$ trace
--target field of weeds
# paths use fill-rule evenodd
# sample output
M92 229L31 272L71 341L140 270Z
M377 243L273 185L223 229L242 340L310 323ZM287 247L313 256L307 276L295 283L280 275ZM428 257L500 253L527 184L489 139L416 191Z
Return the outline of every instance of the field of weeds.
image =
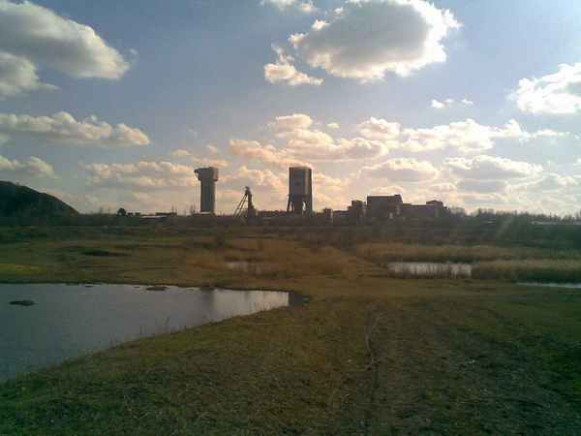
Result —
M533 259L529 260L507 260L484 262L479 262L472 266L472 277L476 279L485 279L508 280L515 282L533 282L556 283L581 283L581 260L574 260Z
M581 292L511 285L532 270L555 282L549 271L568 270L573 280L578 263L576 252L547 252L545 261L540 253L526 249L404 246L372 247L382 258L368 257L360 246L311 245L290 235L218 233L203 234L119 236L27 240L0 246L0 280L4 282L82 281L199 286L223 286L238 289L296 290L309 297L308 305L271 311L130 343L47 370L19 377L0 385L0 434L50 435L266 435L502 435L553 436L581 433L581 353ZM380 263L386 260L471 261L476 274L490 280L404 280L388 277ZM261 268L232 268L234 262Z
M573 250L557 250L522 247L502 247L489 245L475 246L441 245L428 245L393 243L367 243L356 246L356 253L371 262L396 262L400 261L413 262L454 262L471 263L481 261L512 260L539 259L581 259L581 251Z

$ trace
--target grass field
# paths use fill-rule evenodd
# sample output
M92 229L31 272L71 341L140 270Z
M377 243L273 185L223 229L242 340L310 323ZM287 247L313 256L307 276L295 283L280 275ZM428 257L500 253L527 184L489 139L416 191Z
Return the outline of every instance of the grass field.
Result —
M0 245L0 281L77 282L87 281L218 286L237 288L296 290L310 297L307 306L272 311L126 344L49 370L15 379L0 386L0 435L380 435L546 435L565 436L581 434L581 295L578 291L515 286L509 273L489 273L509 280L396 280L386 276L377 259L386 260L386 247L351 246L346 249L294 240L292 235L232 233L168 235L144 234L32 238ZM536 269L551 258L553 268L577 264L577 253L502 249L482 249L456 248L491 269L500 260L515 259ZM433 247L387 247L407 260L460 260L461 255L434 254ZM243 261L261 268L233 269L230 263Z

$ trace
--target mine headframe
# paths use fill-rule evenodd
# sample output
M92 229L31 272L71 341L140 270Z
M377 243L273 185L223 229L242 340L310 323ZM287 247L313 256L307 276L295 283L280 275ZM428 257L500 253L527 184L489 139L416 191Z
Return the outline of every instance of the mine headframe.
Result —
M256 217L256 210L253 203L253 195L250 188L246 185L244 192L244 194L241 200L235 210L234 215L245 220L251 219Z

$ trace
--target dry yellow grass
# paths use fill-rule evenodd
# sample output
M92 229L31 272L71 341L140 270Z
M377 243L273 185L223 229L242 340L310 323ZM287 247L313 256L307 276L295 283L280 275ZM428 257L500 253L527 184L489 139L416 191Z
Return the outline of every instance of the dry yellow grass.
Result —
M463 246L443 245L439 246L395 243L366 243L357 246L356 251L359 255L371 261L379 262L394 261L417 261L440 262L467 262L501 260L522 259L562 259L581 258L581 252L569 250L552 250L518 247L474 246Z

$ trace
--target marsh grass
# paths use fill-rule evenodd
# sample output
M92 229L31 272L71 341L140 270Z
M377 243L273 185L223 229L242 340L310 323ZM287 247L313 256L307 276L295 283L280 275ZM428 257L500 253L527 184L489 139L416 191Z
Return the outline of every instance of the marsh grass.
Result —
M372 262L394 262L398 261L407 262L454 262L469 263L481 261L540 259L581 259L581 252L576 250L555 250L521 247L503 247L483 245L479 246L467 246L445 245L437 246L427 245L392 243L367 243L356 246L356 254Z
M0 275L8 277L15 276L34 276L45 271L43 267L31 265L22 264L0 263Z
M326 246L310 247L293 240L268 238L258 240L247 238L236 238L229 241L227 246L221 249L199 247L187 251L186 262L198 269L206 270L214 277L225 277L234 278L241 275L271 279L285 279L309 276L357 276L357 271L364 267L365 261L348 255L343 250Z
M563 259L559 260L551 259L531 259L527 260L506 260L485 262L481 262L474 264L472 274L475 279L491 279L508 280L516 282L533 281L551 283L577 283L581 282L581 260L575 259L569 260Z

